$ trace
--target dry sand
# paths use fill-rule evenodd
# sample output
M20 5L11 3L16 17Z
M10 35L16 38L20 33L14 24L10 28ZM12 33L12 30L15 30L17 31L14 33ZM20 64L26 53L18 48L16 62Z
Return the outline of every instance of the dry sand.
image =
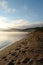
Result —
M6 48L4 50L0 51L0 65L43 65L43 32L38 31L36 32L30 33L27 37L15 43L14 43Z

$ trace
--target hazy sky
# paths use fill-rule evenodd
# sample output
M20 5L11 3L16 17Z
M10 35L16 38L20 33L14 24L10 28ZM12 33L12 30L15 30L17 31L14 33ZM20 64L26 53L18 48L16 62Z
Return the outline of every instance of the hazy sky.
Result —
M43 24L43 0L0 0L0 28L6 28L10 27L13 28L14 26L14 29L17 25L17 27L20 26L27 26L28 25L29 26L35 24Z

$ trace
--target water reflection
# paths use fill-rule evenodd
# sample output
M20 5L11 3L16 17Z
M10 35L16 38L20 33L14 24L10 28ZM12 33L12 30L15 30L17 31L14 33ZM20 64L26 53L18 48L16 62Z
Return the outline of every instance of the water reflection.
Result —
M4 47L9 45L14 42L17 41L26 36L27 32L0 32L0 49L4 48Z

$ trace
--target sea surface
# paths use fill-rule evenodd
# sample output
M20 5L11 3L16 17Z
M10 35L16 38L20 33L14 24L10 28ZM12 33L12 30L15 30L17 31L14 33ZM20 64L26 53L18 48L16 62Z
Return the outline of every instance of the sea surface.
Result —
M27 33L28 35L28 32L27 32L0 32L0 50L1 50L15 42L25 37Z

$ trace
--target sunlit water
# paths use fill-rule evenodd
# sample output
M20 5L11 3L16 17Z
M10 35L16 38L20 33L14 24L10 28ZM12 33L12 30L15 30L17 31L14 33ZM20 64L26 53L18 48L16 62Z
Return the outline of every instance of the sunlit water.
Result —
M28 32L27 32L0 32L0 50L1 50L8 46L9 45L13 44L12 43L17 41L25 37L27 33L28 35Z

